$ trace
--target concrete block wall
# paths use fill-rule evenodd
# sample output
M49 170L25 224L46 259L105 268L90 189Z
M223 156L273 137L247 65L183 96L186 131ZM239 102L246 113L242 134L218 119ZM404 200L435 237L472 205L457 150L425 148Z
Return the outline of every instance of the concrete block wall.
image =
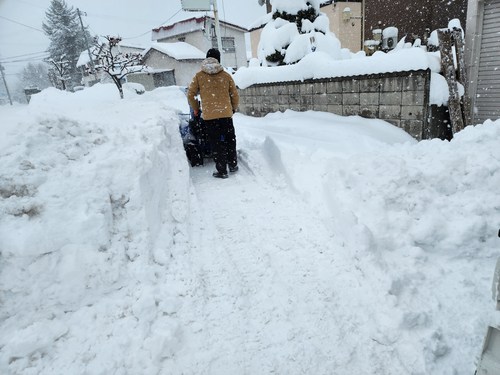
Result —
M368 118L379 118L401 128L418 140L431 138L433 133L430 128L428 112L429 110L430 70L415 71L347 77L285 82L253 85L245 89L239 89L240 99L239 111L247 115L260 117L272 112L290 110L301 111L313 110L328 112L344 116L357 115Z

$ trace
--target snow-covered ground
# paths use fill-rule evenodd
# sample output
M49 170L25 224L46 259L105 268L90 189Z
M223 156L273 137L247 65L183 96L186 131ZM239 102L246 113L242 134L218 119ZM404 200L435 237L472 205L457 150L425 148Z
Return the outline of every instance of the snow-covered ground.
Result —
M189 168L178 130L178 113L189 111L181 88L163 88L138 96L128 92L122 101L113 85L100 85L71 94L50 89L34 96L29 106L0 107L0 374L367 374L469 375L474 372L488 324L500 324L491 296L491 284L500 243L496 236L500 223L500 120L463 129L451 142L436 140L416 142L409 135L382 121L313 112L300 113L289 111L256 118L235 114L240 171L226 180L212 179L213 164Z

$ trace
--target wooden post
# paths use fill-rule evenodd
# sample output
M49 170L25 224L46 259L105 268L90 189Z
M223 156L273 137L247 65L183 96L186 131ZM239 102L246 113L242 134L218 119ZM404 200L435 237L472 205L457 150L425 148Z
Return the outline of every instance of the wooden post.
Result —
M459 96L455 70L452 47L451 32L448 30L438 30L439 46L441 58L441 70L447 81L449 89L449 95L448 106L453 134L463 129L463 121L462 110L460 104L460 96Z
M463 36L461 30L457 28L454 28L452 33L455 46L456 55L457 59L458 75L458 81L463 85L464 89L464 94L462 98L462 104L463 118L465 126L472 125L472 116L471 99L469 93L468 85L469 83L467 77L465 61L465 52Z

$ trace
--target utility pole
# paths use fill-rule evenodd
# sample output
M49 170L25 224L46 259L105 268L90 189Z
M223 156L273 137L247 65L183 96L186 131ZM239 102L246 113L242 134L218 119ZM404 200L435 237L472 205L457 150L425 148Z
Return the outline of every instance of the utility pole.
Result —
M81 15L82 11L81 13L78 7L77 10L77 12L82 30L82 31L87 49L88 55L89 56L90 64L92 66L92 70L95 74L95 67L93 59L91 54L87 37L84 26L82 20ZM87 13L83 12L84 15L87 15L85 14Z
M0 63L0 73L1 73L4 85L9 99L10 105L13 105L11 97L5 77L4 73L4 69L5 69Z
M215 23L215 27L217 42L218 48L220 52L221 56L221 65L225 66L224 65L224 55L222 45L221 35L218 14L217 4L217 0L212 0L213 4L213 8Z
M217 47L221 54L221 65L224 65L224 52L222 46L222 41L218 13L217 4L217 0L181 0L182 9L185 11L208 11L212 10L213 5L213 10L215 22L215 30L217 43Z
M272 11L272 6L270 0L260 0L258 1L259 5L263 6L265 3L266 7L266 11L267 13L271 13Z

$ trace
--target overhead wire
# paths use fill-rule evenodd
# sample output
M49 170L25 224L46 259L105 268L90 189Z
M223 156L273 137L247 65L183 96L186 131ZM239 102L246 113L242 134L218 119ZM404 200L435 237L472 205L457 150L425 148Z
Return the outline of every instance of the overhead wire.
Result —
M44 33L44 31L40 29L33 27L17 21L11 19L0 15L0 18L4 19L13 23L15 23L28 28Z
M41 54L45 54L48 52L46 51L42 51L38 52L28 53L25 54L13 56L6 57L0 58L0 60L16 58L28 56L33 55Z
M17 2L20 2L25 4L28 5L41 9L46 9L46 7L41 7L43 6L33 4L29 2L22 0L17 0Z
M143 33L135 36L126 37L122 37L122 40L129 39L135 39L143 36L151 32L151 28ZM161 23L161 24L165 24L182 11L182 8L181 8L166 20ZM87 13L88 18L89 17L102 18L105 16L101 15L96 15L91 13ZM88 26L89 30L90 30L96 35L99 33L95 33L95 31ZM119 19L118 17L114 17L112 18Z
M45 56L38 56L29 58L12 60L8 61L1 61L1 64L9 64L22 62L35 61L41 61L49 57L49 55Z
M124 37L121 39L133 39L138 38L145 35L150 32L151 32L151 29L139 35L132 37ZM182 8L180 9L166 20L161 23L162 25L166 23L172 19L174 17L182 11Z

